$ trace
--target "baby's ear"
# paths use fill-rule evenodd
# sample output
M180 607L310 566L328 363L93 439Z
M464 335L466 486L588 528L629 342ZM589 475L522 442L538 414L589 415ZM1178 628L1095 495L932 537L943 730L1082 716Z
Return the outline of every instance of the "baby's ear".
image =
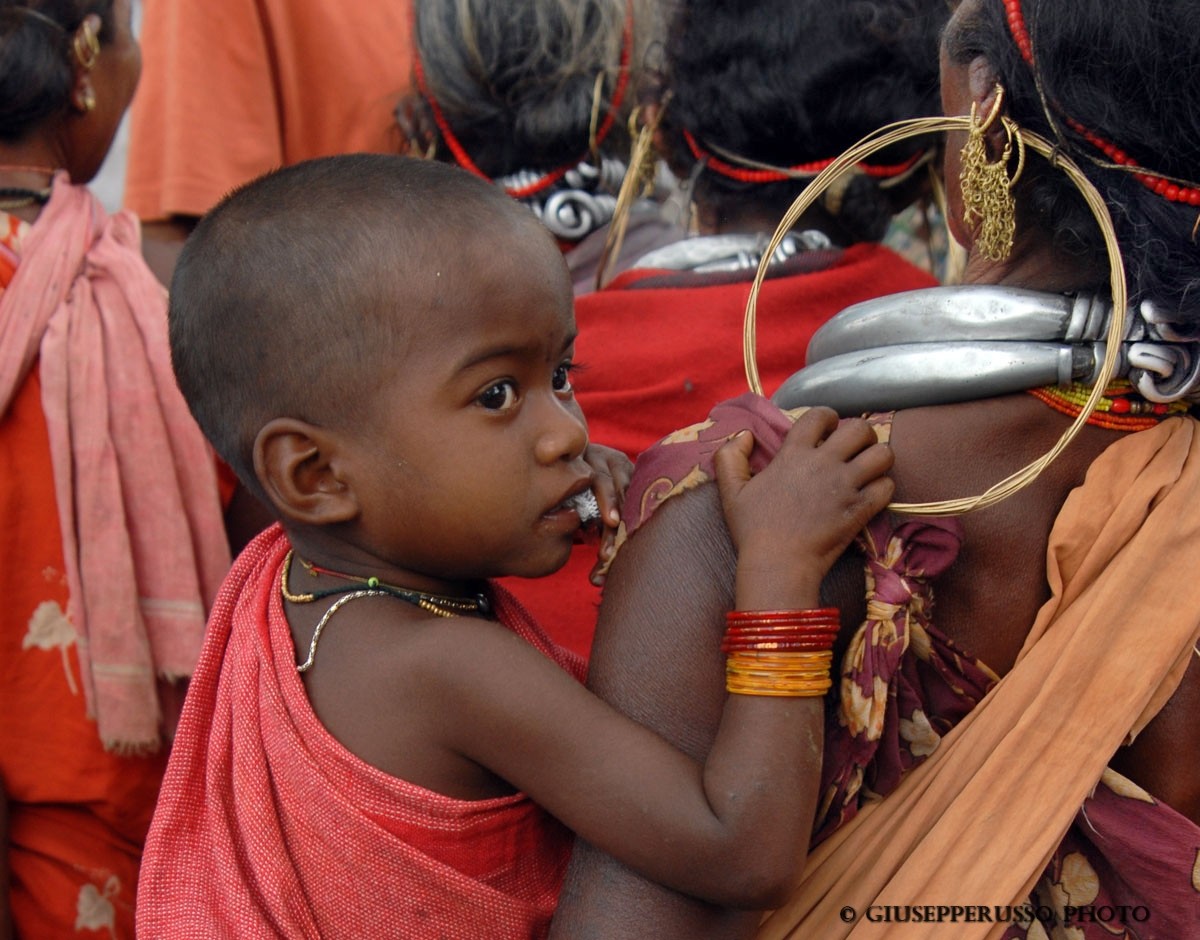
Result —
M284 520L307 525L327 525L349 521L358 516L359 508L353 489L339 472L341 457L336 436L325 429L294 418L275 418L264 425L255 438L253 452L255 472L267 497Z

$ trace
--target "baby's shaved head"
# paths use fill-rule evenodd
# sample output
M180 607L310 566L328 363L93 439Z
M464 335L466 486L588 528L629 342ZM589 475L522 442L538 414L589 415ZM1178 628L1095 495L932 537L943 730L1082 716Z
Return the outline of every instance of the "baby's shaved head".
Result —
M178 382L201 428L246 485L261 493L253 474L252 449L256 433L268 420L285 415L324 425L343 423L365 385L381 372L419 317L430 314L429 272L441 269L466 238L519 225L539 229L534 217L495 186L448 165L396 156L359 154L313 160L273 172L234 191L202 219L182 251L171 285L169 324L172 359Z

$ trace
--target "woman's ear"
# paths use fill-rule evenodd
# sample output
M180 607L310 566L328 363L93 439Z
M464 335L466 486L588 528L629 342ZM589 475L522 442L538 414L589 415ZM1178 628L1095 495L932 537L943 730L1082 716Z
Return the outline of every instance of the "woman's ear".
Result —
M968 79L969 91L981 121L986 120L994 111L1002 86L997 71L989 60L983 56L976 56L968 66ZM1007 141L1007 136L1001 121L997 119L992 121L983 133L992 157L996 158L1002 152Z
M666 145L666 139L660 127L663 110L663 104L657 100L650 100L639 105L639 113L638 124L643 128L649 128L652 136L652 145L656 154L662 154Z
M254 469L263 490L275 509L284 520L302 524L320 526L350 521L358 516L359 506L353 489L339 471L343 458L335 435L325 429L294 418L275 418L264 425L255 438L253 449Z
M81 71L77 75L72 90L71 101L76 111L80 114L87 114L94 110L96 103L95 91L89 74Z
M1001 83L999 76L994 66L985 56L979 55L973 58L967 67L968 89L971 96L978 106L978 110L985 114L990 112L994 103L994 97L996 86Z
M77 111L85 115L96 107L96 96L92 81L91 74L100 54L99 34L102 27L102 21L96 13L89 13L83 20L72 37L71 50L73 58L73 79L71 95L71 101Z
M396 123L405 142L405 151L408 156L424 159L432 159L436 156L437 133L431 112L424 99L415 91L399 99L394 111Z

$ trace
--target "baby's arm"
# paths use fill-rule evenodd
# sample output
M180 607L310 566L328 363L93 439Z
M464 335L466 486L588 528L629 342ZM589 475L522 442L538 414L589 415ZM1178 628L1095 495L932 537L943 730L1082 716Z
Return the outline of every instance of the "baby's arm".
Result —
M767 906L779 900L802 860L812 818L822 741L823 699L732 695L726 700L715 744L703 766L530 656L502 640L498 632L459 671L454 703L463 737L456 743L461 752L528 792L585 839L662 884L730 906ZM748 436L727 446L718 459L721 496L739 557L735 602L740 609L814 608L821 577L859 529L890 497L892 484L881 476L890 466L890 452L878 446L865 422L850 422L837 429L833 413L820 409L801 417L771 465L751 481L747 471Z

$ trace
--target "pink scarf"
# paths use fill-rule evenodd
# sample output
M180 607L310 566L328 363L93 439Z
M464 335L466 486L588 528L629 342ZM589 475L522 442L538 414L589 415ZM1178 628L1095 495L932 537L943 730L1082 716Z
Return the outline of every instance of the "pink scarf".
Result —
M0 301L0 415L6 412L38 358L69 592L68 616L76 631L81 672L89 710L106 748L132 752L156 749L172 723L158 700L157 679L174 680L191 674L198 655L207 611L229 563L213 457L175 384L166 336L166 294L141 259L137 221L125 211L110 217L86 188L72 185L62 172L54 179L52 197L26 239L17 271Z

